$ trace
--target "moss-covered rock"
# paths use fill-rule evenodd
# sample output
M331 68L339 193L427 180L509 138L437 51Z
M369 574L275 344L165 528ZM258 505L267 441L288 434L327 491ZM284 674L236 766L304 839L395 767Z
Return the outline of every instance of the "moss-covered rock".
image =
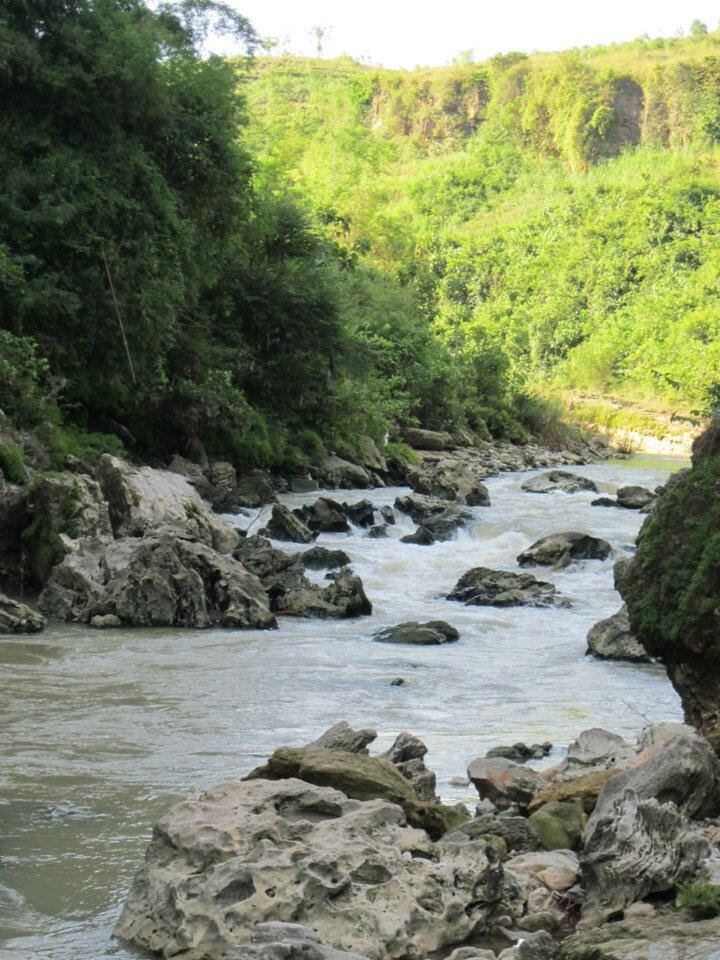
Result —
M720 419L716 419L694 445L692 469L675 476L666 486L639 534L637 553L620 578L620 588L628 607L631 629L650 655L657 657L665 663L671 680L682 700L687 720L713 738L720 735Z
M583 803L580 799L566 801L552 801L544 805L530 815L529 820L544 848L548 850L565 849L575 849L579 842L586 818L584 814Z

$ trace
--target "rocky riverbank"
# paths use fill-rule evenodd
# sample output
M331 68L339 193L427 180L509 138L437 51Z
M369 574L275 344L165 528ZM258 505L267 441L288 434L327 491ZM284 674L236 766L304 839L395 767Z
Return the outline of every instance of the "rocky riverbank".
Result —
M712 957L697 951L720 935L720 919L698 921L698 901L720 878L720 762L707 741L686 725L655 725L642 730L635 745L598 728L583 731L554 766L536 772L531 762L552 750L552 744L498 746L468 764L467 775L479 795L474 811L462 803L448 808L438 800L434 775L425 765L426 746L416 737L402 732L387 752L371 757L368 749L377 735L373 729L353 730L343 721L303 748L280 747L243 781L225 783L198 798L175 805L158 823L115 930L118 938L166 957L285 960L358 956L374 960L426 960L445 956L460 960L587 960L591 957L648 960L669 956L678 940L693 947L684 957ZM678 890L683 891L687 910L674 906Z

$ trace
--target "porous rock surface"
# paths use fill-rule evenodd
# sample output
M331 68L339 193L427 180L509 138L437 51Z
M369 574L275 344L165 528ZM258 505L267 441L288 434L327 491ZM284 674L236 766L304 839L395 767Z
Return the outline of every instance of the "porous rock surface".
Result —
M313 931L327 945L377 960L423 960L428 954L463 941L484 928L503 891L503 871L497 855L484 842L432 843L424 832L409 827L400 807L382 800L364 802L351 799L339 791L291 779L274 782L262 780L223 784L198 799L177 804L156 825L144 864L136 876L114 933L121 939L169 958L231 957L234 949L248 941L255 924L273 921L300 923Z

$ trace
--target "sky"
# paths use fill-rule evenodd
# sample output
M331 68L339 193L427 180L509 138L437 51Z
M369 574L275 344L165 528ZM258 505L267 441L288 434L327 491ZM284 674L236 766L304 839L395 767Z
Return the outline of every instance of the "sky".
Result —
M670 37L687 30L694 19L702 20L712 31L719 26L720 4L717 0L690 0L689 4L670 0L601 0L591 3L573 0L390 0L229 0L230 4L251 21L260 35L278 40L278 51L316 56L318 43L311 30L319 26L325 33L322 56L331 57L347 54L360 61L390 67L436 66L446 64L465 51L472 50L476 61L512 50L555 50L634 39L642 35Z

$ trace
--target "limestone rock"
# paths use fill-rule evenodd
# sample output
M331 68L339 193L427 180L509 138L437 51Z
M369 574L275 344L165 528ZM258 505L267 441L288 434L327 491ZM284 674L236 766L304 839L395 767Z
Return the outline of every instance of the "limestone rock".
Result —
M408 514L416 524L435 516L454 506L449 502L440 498L417 494L410 494L397 497L394 504L396 509L403 513Z
M610 556L612 549L609 543L601 539L579 532L572 531L563 533L553 534L537 541L517 557L520 566L542 565L563 568L576 561L592 559L603 560Z
M710 852L707 842L690 831L686 818L673 803L660 803L654 799L641 799L631 790L625 790L621 795L597 808L587 825L584 835L581 861L583 881L588 893L583 912L609 915L650 894L664 892L695 876Z
M582 491L598 492L597 486L591 479L561 470L553 470L527 480L521 485L521 489L527 492L540 493L546 493L560 491L567 493L574 493Z
M584 768L589 767L605 769L625 765L633 752L632 747L620 736L599 728L591 728L581 732L576 739L569 744L566 756L563 765L563 769L580 767Z
M625 486L618 489L616 495L618 505L625 508L641 510L650 506L656 498L656 494L649 490L640 486Z
M405 442L410 446L416 449L424 450L439 451L451 449L454 445L454 441L449 433L441 431L435 431L417 428L406 428L403 435Z
M630 789L640 800L654 798L662 802L671 801L690 818L715 817L720 811L720 763L708 741L698 735L680 735L660 742L636 758L633 765L619 773L605 784L600 792L594 816L599 817Z
M343 505L328 497L320 497L315 503L296 509L293 514L315 534L322 533L338 532L347 533L350 529ZM297 542L305 542L301 540Z
M272 921L256 925L251 932L250 943L231 948L225 955L225 960L367 960L357 954L338 950L323 944L318 936L300 924Z
M515 816L491 814L483 814L458 827L451 833L462 833L472 839L478 839L482 837L494 836L502 838L508 851L513 854L524 852L540 851L542 847L540 840L529 819L521 816Z
M650 919L633 918L629 921L605 924L599 928L579 930L560 944L556 960L589 960L593 958L613 960L716 960L720 938L720 918L692 922L682 915L669 911Z
M558 801L565 801L578 799L582 801L584 811L589 814L594 810L601 790L610 779L617 776L619 771L615 769L601 769L563 781L556 781L546 786L541 787L534 796L528 808L531 813L548 803Z
M343 511L349 520L355 525L364 528L372 527L374 523L375 511L373 504L369 500L365 499L353 504L343 503L342 505Z
M459 632L445 621L434 621L423 623L413 621L384 629L375 634L373 638L377 641L387 643L396 643L420 645L436 645L453 642L459 639Z
M157 823L144 863L134 881L115 931L120 939L168 958L193 955L220 957L247 942L257 923L301 921L326 944L376 960L422 957L463 942L484 927L503 896L502 867L495 853L482 843L433 844L424 833L407 826L402 809L382 800L364 802L350 799L338 791L295 780L223 783L197 800L177 804Z
M457 460L443 459L433 463L429 463L410 472L409 484L417 493L454 501L472 506L485 506L490 504L488 489L475 477L467 464Z
M361 436L358 440L358 460L360 464L368 470L383 474L387 472L387 462L385 457L376 443L373 439L367 436Z
M371 728L363 728L359 730L353 730L346 721L340 721L326 731L317 739L306 745L307 748L340 750L346 752L368 755L367 746L377 738L377 732Z
M333 569L349 565L351 561L349 556L343 550L337 549L330 549L320 546L316 546L300 554L300 559L304 567L312 569Z
M522 742L519 742L512 745L500 745L492 748L486 752L486 757L501 757L517 763L523 763L531 759L541 759L549 754L552 749L552 744L547 741L541 744L536 744L528 745Z
M271 519L261 533L272 539L301 543L310 543L318 534L311 531L303 521L285 506L280 504L273 504Z
M542 806L529 816L529 821L540 839L542 845L546 850L567 849L575 849L579 843L586 819L581 800L576 799L571 801L553 801Z
M223 554L231 553L238 543L238 532L214 514L186 478L166 470L159 470L148 467L134 467L114 456L105 453L100 459L98 475L103 494L108 505L113 532L117 538L150 536L163 532L198 541Z
M511 871L517 873L526 873L537 877L549 890L564 891L569 889L576 884L580 873L580 864L577 855L569 850L553 850L555 851L529 853L523 854L508 861L506 867Z
M12 599L0 593L0 633L22 634L38 632L44 628L45 621L42 616L23 603Z
M30 524L23 535L30 564L35 580L41 586L46 583L53 567L62 560L69 549L68 540L76 540L83 537L93 537L111 539L113 535L108 508L98 483L88 476L71 473L63 473L58 475L42 477L32 485L28 502Z
M469 778L477 790L480 797L489 799L501 809L506 808L515 803L522 808L526 808L543 782L535 772L505 759L497 758L478 758L469 764L467 772Z
M468 605L483 605L503 607L512 606L527 606L544 607L554 605L566 605L567 601L561 599L555 586L548 582L539 580L527 573L519 574L482 567L477 567L465 572L446 599L462 602Z
M627 606L623 605L621 609L613 615L600 621L591 628L587 635L588 653L600 659L622 660L634 662L649 662L650 660L645 650L633 634L630 628Z
M81 540L54 569L39 599L40 608L49 616L66 621L90 622L93 617L114 615L128 626L182 626L199 627L220 626L264 629L277 624L268 607L268 598L259 580L238 562L199 542L188 541L164 534L155 538L125 538L113 541Z
M420 800L432 803L439 803L436 793L436 775L426 767L424 761L428 748L419 738L405 731L400 733L392 745L381 757L394 765L411 784Z
M372 486L372 478L368 470L364 467L334 455L323 458L319 464L316 472L322 483L328 487L351 489L366 489Z

